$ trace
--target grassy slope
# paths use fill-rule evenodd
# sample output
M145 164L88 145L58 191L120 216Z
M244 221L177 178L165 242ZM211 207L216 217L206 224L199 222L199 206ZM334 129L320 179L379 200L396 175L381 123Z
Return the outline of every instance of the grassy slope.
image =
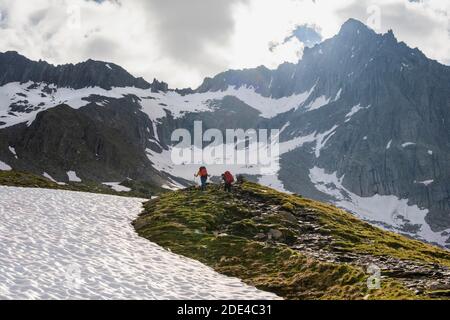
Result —
M0 185L18 187L26 187L39 188L54 189L76 191L97 193L115 195L132 197L149 198L154 195L164 192L164 190L147 185L143 183L131 181L126 181L123 185L133 190L126 192L118 192L107 186L95 182L71 183L63 185L54 182L44 177L25 172L11 171L0 171Z
M309 208L316 212L324 227L323 232L332 236L335 240L334 245L338 246L344 251L348 251L364 253L375 255L387 255L402 259L413 260L421 262L434 263L442 264L450 267L450 253L444 250L417 240L413 240L392 232L385 231L361 220L349 213L336 207L312 200L290 195L284 194L268 188L264 188L258 185L246 183L244 188L259 196L269 197L282 204Z
M134 223L137 232L142 236L174 252L200 261L210 266L220 273L241 278L245 282L263 290L273 292L285 298L293 299L407 299L428 298L427 294L419 297L397 280L388 278L382 280L382 290L367 290L366 280L368 276L362 268L352 264L322 262L297 250L293 250L291 245L302 230L295 220L286 218L286 213L298 217L307 211L316 217L320 224L320 232L332 238L328 245L345 252L352 252L364 255L388 256L400 259L450 266L450 252L389 232L383 231L357 219L348 213L329 205L295 196L284 194L256 184L246 182L236 190L234 195L225 193L212 186L205 194L194 188L165 194L158 199L147 202L144 212ZM283 235L280 241L256 241L255 237L258 233L270 231L272 228L281 231ZM247 202L235 195L244 195L260 202L265 207L273 208L273 215L270 210L264 214L248 206Z

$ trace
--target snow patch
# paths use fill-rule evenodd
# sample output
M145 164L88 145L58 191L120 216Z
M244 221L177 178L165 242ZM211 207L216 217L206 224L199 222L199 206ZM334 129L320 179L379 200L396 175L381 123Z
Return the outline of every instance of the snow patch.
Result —
M131 224L142 210L142 199L55 190L0 187L0 278L0 297L5 299L60 300L133 300L150 299L172 300L211 299L226 300L279 299L276 295L258 290L243 283L238 279L219 274L212 269L196 261L174 254L147 240L138 236Z
M89 98L94 95L106 98L118 99L128 95L134 95L138 97L137 103L141 105L143 112L147 114L152 121L164 118L169 113L175 118L183 117L187 113L213 111L211 101L220 100L227 96L234 96L261 113L261 117L271 118L277 115L301 107L309 97L315 86L308 91L290 96L277 99L263 96L257 93L254 88L245 86L237 88L230 86L224 91L196 93L183 96L173 91L165 92L154 92L150 89L143 89L132 87L114 87L108 90L97 87L92 87L79 89L61 88L43 83L28 82L22 84L15 82L0 87L0 117L5 124L0 125L0 129L25 122L29 125L35 120L36 115L40 112L54 107L61 104L66 104L75 109L83 107L90 103ZM11 103L34 107L26 112L11 112L10 107ZM109 101L104 99L96 104L103 106ZM46 92L47 87L51 89L50 93ZM26 99L20 96L26 94Z
M303 146L304 144L316 142L318 140L316 132L315 132L308 135L296 137L290 140L286 141L280 143L280 153L281 155L287 153L296 149Z
M65 88L57 88L56 86L43 83L30 82L24 83L13 82L0 87L0 118L5 124L0 125L0 129L22 123L27 123L29 126L35 119L36 115L40 112L57 106L61 104L67 104L75 109L81 108L90 102L86 99L92 95L96 95L114 98L121 98L126 92L126 88L120 88L120 90L107 90L97 87L92 87L79 89ZM10 107L13 103L23 107L32 107L32 109L22 112L11 112ZM50 89L50 93L46 92L46 88Z
M342 87L338 92L335 98L334 97L334 101L338 101L340 99L342 92Z
M13 168L9 166L9 165L2 161L0 161L0 171L11 171L12 169Z
M327 143L336 132L338 126L336 125L330 129L322 133L317 133L317 131L307 135L296 137L290 140L286 141L280 143L280 155L287 153L301 147L306 144L311 143L315 143L314 151L316 158L320 157L321 152Z
M420 181L420 182L415 181L416 184L422 184L426 186L428 186L432 184L433 182L434 184L434 180L428 180L424 181Z
M361 104L359 104L354 106L353 106L349 113L345 116L345 122L349 122L354 115L360 111L366 109L368 109L372 106L370 105L366 107L361 107Z
M261 175L261 167L257 165L239 164L228 164L230 159L226 158L217 158L214 164L208 165L208 171L211 176L215 177L219 177L226 171L231 171L234 175L243 174L255 176L259 176L260 183L269 186L271 186L281 191L286 191L278 176L279 166L273 166L268 174ZM160 153L146 148L146 154L148 158L152 163L153 167L157 170L185 180L200 183L194 178L194 174L198 171L200 164L195 164L191 162L182 164L174 164L172 160L172 153L175 149L171 147L167 150L163 149ZM338 126L335 126L328 131L321 133L314 132L307 135L296 137L287 141L280 142L279 147L279 155L281 156L298 148L306 144L313 144L313 149L316 157L320 157L321 152L329 140L335 133ZM168 185L162 186L168 189L178 188L183 187L174 183L174 185ZM194 153L195 160L197 153L201 153L201 150L196 148L188 150ZM216 146L226 151L227 145ZM249 150L249 153L258 152L258 150ZM201 159L201 154L199 154L199 158ZM287 124L283 127L287 128Z
M343 185L344 176L338 178L336 172L332 173L327 173L323 168L314 167L310 172L309 176L316 189L335 198L336 200L335 204L340 207L354 213L361 218L383 227L391 226L394 231L407 234L418 237L424 240L444 245L448 237L442 236L442 233L433 232L428 224L426 223L425 218L428 213L428 209L422 209L415 205L408 205L408 199L401 199L392 195L389 196L375 195L371 197L362 197L355 194L346 189ZM403 231L406 221L411 225L419 225L420 229L416 234Z
M161 187L164 189L174 191L180 190L180 187L172 184L168 185L170 184L163 184Z
M45 171L43 174L43 178L44 177L51 181L56 183L57 181L47 173Z
M319 158L320 156L321 151L329 140L336 132L336 130L338 127L336 124L334 127L329 130L323 133L316 135L316 141L315 154L316 158Z
M120 185L120 182L104 182L103 184L108 186L112 188L114 190L118 192L127 192L131 191L131 189L127 187Z
M400 146L402 146L402 148L407 148L407 147L416 145L416 143L411 142L408 142L404 143Z
M69 171L68 170L67 175L69 179L69 181L74 182L82 182L82 181L77 175L75 171Z
M194 174L198 171L200 164L196 164L191 162L183 164L174 164L172 160L172 152L176 151L172 146L167 150L163 150L159 153L150 149L146 150L147 157L152 163L154 168L159 171L172 175L172 176L182 178L188 181L199 183L199 179L194 178ZM224 152L224 157L216 158L214 164L208 164L208 173L213 177L219 177L226 171L230 171L234 174L245 174L255 176L261 176L261 167L257 165L241 164L236 164L228 158ZM279 147L280 151L280 155L288 152L297 148L305 143L311 142L315 142L315 133L307 137L298 137L286 142L281 142ZM273 187L276 183L279 187L282 183L277 181L277 175L279 170L279 166L275 166L270 168L267 179L264 175L261 179L262 183L269 182ZM201 150L195 147L185 151L194 152L194 160L198 156L201 160ZM170 189L176 188L177 189L182 186L178 185L174 181L172 185L166 185L162 187ZM222 145L215 147L224 150L232 146L226 145ZM250 153L260 152L257 150L246 150ZM204 152L209 154L207 147ZM232 162L235 164L227 164ZM272 159L275 161L278 159Z
M9 149L12 154L13 154L16 159L18 159L18 157L16 151L14 147L9 146Z
M364 109L364 108L359 105L361 104L359 104L353 107L352 108L350 112L344 117L346 118L350 118L355 114L361 110Z
M304 108L308 111L311 111L319 109L329 103L331 99L323 95L317 98L313 101L307 106Z
M289 120L280 130L280 136L281 134L281 133L285 131L291 124Z
M152 121L152 125L153 129L154 137L156 141L159 141L159 137L157 129L157 125L155 121Z
M391 148L392 142L394 140L390 140L387 145L386 148L387 150Z
M154 99L143 99L141 103L144 112L153 120L164 118L166 115L166 110L170 112L175 118L179 118L188 112L208 112L212 111L211 102L215 100L220 100L228 96L233 96L261 113L260 116L266 118L271 118L277 115L297 108L303 104L309 97L310 91L278 99L265 97L255 92L254 88L250 87L243 87L235 88L230 86L227 90L214 92L196 93L188 95L182 96L175 92L159 93L151 93Z
M48 174L49 173L44 172L43 174L43 178L44 177L50 180L51 181L56 183L60 185L66 185L66 183L62 182L60 182L56 181L53 177Z

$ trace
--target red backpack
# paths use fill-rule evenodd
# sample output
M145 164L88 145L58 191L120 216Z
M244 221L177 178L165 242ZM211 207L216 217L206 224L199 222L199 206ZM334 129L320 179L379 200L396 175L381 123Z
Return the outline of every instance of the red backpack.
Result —
M235 181L233 175L228 171L227 170L224 174L224 179L226 183L230 184L234 182Z
M201 167L199 171L199 172L200 177L204 177L209 175L208 174L206 167Z

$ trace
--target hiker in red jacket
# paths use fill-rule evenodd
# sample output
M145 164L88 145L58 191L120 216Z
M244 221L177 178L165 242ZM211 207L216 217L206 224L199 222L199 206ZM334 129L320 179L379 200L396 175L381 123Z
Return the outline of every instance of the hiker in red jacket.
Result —
M232 184L235 181L233 175L228 171L226 171L223 175L222 173L222 178L224 182L224 190L228 192L231 192Z
M201 183L201 190L204 191L206 190L208 175L209 177L206 167L202 166L199 170L197 174L193 175L196 177L200 177Z

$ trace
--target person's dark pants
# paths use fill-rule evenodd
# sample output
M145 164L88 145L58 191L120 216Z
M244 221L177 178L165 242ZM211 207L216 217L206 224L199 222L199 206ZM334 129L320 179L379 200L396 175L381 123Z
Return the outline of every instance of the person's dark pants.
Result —
M201 179L201 190L204 191L206 190L207 182L207 178L206 176L204 177L199 178Z
M225 183L224 186L224 190L227 192L231 192L232 190L231 191L232 185L229 183Z

